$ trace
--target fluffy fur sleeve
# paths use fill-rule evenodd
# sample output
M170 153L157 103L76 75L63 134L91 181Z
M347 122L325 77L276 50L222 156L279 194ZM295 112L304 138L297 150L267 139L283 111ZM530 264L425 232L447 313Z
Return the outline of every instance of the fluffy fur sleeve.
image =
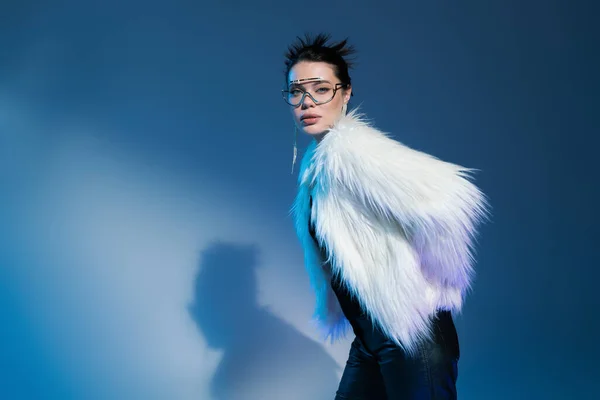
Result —
M339 121L320 144L316 155L329 184L351 196L365 211L374 215L385 223L402 229L419 256L424 273L430 278L445 284L466 288L470 286L473 270L473 247L477 225L488 216L488 206L484 194L470 181L472 170L440 160L430 155L407 147L375 128L354 111Z

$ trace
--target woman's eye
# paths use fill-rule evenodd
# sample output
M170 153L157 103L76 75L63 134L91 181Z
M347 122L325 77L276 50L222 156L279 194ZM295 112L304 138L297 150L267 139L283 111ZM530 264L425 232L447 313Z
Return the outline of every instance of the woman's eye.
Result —
M290 93L292 96L300 96L302 92L300 90L294 89L296 90L291 90Z
M317 93L327 93L329 90L329 88L325 87L321 87L323 88L319 88L315 91L317 91Z

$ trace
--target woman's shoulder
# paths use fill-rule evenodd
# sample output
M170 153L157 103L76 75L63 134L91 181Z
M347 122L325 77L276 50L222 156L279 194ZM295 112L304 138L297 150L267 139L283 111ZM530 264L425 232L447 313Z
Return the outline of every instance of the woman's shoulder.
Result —
M356 108L346 115L339 118L335 124L318 146L323 151L331 151L332 149L352 152L356 150L363 152L370 148L400 144L396 140L392 138L390 133L383 131L375 126L374 122Z
M392 133L378 128L373 121L357 109L355 109L339 119L335 125L318 146L317 152L324 157L334 157L341 162L347 158L354 159L358 162L365 161L372 158L382 160L386 159L395 160L415 157L420 158L430 158L428 154L412 148L397 140Z

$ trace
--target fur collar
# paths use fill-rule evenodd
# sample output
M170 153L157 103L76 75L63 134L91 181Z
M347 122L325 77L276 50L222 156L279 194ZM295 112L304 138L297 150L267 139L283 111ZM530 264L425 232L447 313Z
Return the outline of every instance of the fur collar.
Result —
M313 139L303 157L298 178L298 192L292 208L296 231L304 250L305 263L316 298L315 319L332 340L341 337L349 327L330 285L331 273L338 273L366 311L388 336L410 353L414 352L418 341L430 337L430 321L438 309L460 310L464 295L469 288L473 278L473 245L478 223L486 217L488 208L484 195L469 179L472 170L446 162L403 145L377 129L355 110L341 118L318 145ZM313 223L320 248L309 234L309 220Z

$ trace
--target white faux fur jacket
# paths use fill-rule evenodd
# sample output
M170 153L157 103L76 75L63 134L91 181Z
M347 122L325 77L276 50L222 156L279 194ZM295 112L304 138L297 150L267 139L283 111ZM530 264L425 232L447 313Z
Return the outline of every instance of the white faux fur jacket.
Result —
M438 309L460 311L465 293L471 285L473 270L473 243L478 223L486 217L488 208L485 197L469 179L470 170L407 147L372 126L356 110L341 118L319 143L313 140L303 157L299 174L299 188L292 209L297 234L303 246L305 263L316 298L315 319L332 340L343 336L349 327L330 284L332 273L340 273L343 281L368 313L384 332L408 353L414 353L418 341L431 336L431 321ZM314 224L316 238L325 252L321 252L310 234L309 221Z

